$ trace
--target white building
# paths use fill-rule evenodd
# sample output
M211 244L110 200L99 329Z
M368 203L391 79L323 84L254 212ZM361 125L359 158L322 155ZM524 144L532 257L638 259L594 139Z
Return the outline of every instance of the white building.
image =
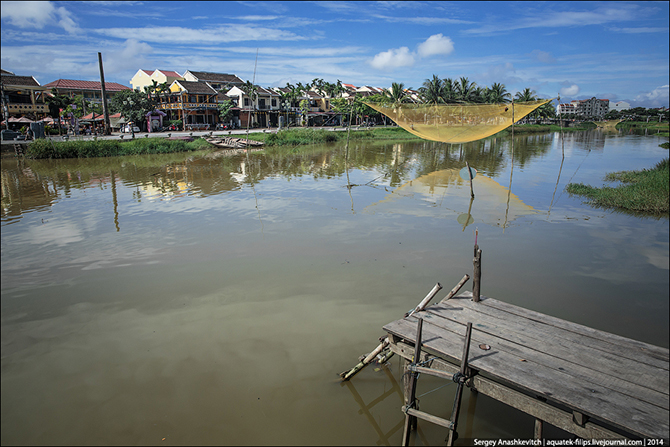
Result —
M619 112L624 110L628 110L631 108L629 103L628 103L624 101L618 101L618 102L611 104L610 105L610 111L615 111Z

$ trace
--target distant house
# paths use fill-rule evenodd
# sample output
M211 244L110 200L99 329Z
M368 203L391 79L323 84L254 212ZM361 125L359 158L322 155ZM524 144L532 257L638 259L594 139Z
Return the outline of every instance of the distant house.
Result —
M214 126L219 122L218 111L218 92L205 82L201 82L180 80L174 80L170 86L170 93L159 98L160 103L158 109L164 112L169 120L182 120L184 130L191 128L208 129Z
M89 81L62 79L59 79L43 86L50 91L55 88L58 94L68 96L72 98L78 95L82 95L86 101L101 104L102 102L101 81ZM116 93L126 90L130 90L128 87L114 82L105 82L105 89L108 102Z
M628 110L631 108L629 103L628 103L624 101L617 101L619 102L612 103L610 104L609 109L611 111L615 111L619 112L624 110Z
M239 112L239 125L242 127L250 126L269 127L278 125L278 119L281 105L280 102L281 95L276 91L258 86L256 86L256 93L257 97L255 101L251 101L251 99L239 86L235 86L227 92L227 96L235 101L236 108Z
M586 100L574 100L567 104L559 104L558 113L565 117L572 117L580 119L588 119L603 120L609 109L609 99L598 99L594 97Z
M208 83L213 88L218 91L225 89L227 90L235 86L243 86L245 82L235 75L231 74L194 71L187 70L184 74L183 78L187 81L199 81Z
M175 71L165 70L145 70L141 69L131 78L130 83L133 89L141 91L146 87L153 85L153 80L158 84L166 83L170 85L176 80L184 80L184 78Z
M24 116L33 119L39 119L47 116L49 111L48 105L45 100L48 87L40 85L38 81L32 76L19 76L10 71L2 69L0 77L7 104L7 111L10 117L20 117ZM3 119L6 119L3 111Z

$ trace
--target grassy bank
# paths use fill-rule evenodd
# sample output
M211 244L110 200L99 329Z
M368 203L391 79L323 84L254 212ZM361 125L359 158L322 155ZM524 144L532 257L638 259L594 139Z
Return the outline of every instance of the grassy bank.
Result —
M514 126L514 134L537 133L549 132L572 131L584 131L597 128L597 126L591 122L586 122L574 127L562 127L559 125L527 124L517 125ZM512 134L512 128L510 127L500 132L500 134Z
M293 146L311 144L317 144L340 141L346 141L347 137L347 131L336 131L314 128L296 128L269 134L250 134L250 138L261 139L256 136L262 135L267 146ZM392 128L374 128L363 130L351 130L349 133L349 140L377 140L381 139L396 140L401 140L420 139L399 127Z
M639 171L626 171L611 173L604 178L608 181L618 181L623 183L616 187L609 187L595 188L588 185L570 183L565 190L572 195L578 195L586 197L591 204L599 207L620 209L626 211L646 213L657 215L669 214L669 186L670 182L669 165L669 159L667 158L656 164L652 169L646 169Z
M663 122L653 121L648 122L644 121L624 121L617 124L616 128L621 130L626 129L634 128L639 129L646 129L655 130L663 132L663 131L668 132L669 130L669 124L667 121Z
M40 159L82 158L97 157L105 157L129 155L154 154L163 154L179 152L187 152L211 148L210 144L198 138L191 142L180 140L170 140L162 138L147 138L127 141L117 140L98 140L53 142L47 139L38 139L29 145L25 155L29 158Z

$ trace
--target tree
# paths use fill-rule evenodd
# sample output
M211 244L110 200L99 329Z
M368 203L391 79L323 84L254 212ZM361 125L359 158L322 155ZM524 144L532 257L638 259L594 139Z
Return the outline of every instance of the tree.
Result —
M390 90L384 92L390 100L393 107L398 107L402 103L406 102L406 90L403 83L399 83L393 82Z
M299 102L300 109L302 116L302 125L304 126L306 125L308 121L308 117L307 115L309 111L310 107L309 100L305 99L304 99Z
M423 84L423 85L419 90L423 102L428 104L432 104L436 105L444 102L443 93L443 81L439 79L437 75L433 75L432 79L426 79Z
M487 89L487 102L495 104L505 103L509 103L511 100L511 93L507 92L506 88L504 84L497 83L493 83L490 88Z
M536 92L533 90L529 88L525 88L522 92L517 92L515 96L515 100L521 102L526 102L538 100L537 99L536 95L535 97Z
M219 104L219 116L222 122L226 122L229 121L232 116L233 112L232 110L233 106L234 105L232 100L225 100Z
M442 81L442 91L441 95L444 102L448 104L456 102L456 90L454 81L450 78L447 78Z
M461 77L455 84L456 101L465 103L472 102L476 99L475 95L477 84L469 81L468 77Z
M110 101L110 109L112 113L120 113L125 118L136 124L141 123L148 112L155 110L155 105L151 99L147 96L146 92L141 92L137 90L124 90L115 94ZM131 131L134 138L134 126L131 126Z
M60 122L61 112L70 104L71 100L68 96L58 94L57 88L52 88L51 92L52 96L48 96L46 99L49 109L49 115L58 122L58 126L59 136L61 135L61 129Z

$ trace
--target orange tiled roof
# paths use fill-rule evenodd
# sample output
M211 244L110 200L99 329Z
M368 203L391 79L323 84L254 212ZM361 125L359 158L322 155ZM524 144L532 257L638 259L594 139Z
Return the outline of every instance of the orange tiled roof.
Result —
M44 87L61 89L82 90L101 90L101 83L98 81L90 81L74 80L60 79L44 85ZM105 88L107 92L116 92L126 90L130 90L130 88L114 82L105 82Z

